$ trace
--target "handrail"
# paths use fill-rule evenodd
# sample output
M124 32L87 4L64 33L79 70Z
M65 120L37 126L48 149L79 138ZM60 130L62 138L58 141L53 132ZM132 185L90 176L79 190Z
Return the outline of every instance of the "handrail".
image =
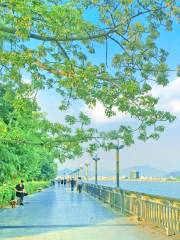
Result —
M180 199L166 197L157 195L147 194L138 192L119 189L105 186L85 183L84 186L84 190L88 193L106 203L110 204L110 206L114 207L120 210L124 214L129 214L137 217L137 221L143 220L154 224L165 230L167 235L180 234Z
M148 196L154 198L160 198L164 200L173 201L180 203L180 199L178 198L164 196L153 194L146 193L142 192L123 189L122 188L110 187L103 185L97 185L100 187L107 188L105 189L110 189L110 190L112 189L118 191L122 192L121 191L131 194L140 194L142 196ZM93 185L95 184L91 184L89 185Z

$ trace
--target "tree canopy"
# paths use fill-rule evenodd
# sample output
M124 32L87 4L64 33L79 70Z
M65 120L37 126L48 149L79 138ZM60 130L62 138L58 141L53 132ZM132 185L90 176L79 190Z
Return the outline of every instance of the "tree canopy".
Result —
M37 177L47 168L54 169L52 158L56 157L63 161L82 154L82 147L85 142L89 142L88 151L91 153L101 146L108 149L112 140L119 139L126 145L132 145L136 136L144 141L150 138L158 139L160 134L164 129L164 122L171 122L176 118L169 113L157 108L158 99L152 96L151 89L154 84L165 86L168 84L168 76L170 71L179 71L179 67L170 70L167 64L168 52L156 43L160 35L161 29L171 32L174 24L179 24L180 14L180 8L177 0L164 0L160 1L152 0L82 0L65 1L57 0L28 0L24 1L10 0L0 0L0 83L1 113L0 117L1 139L2 165L9 164L16 170L20 168L27 172L27 165L29 170L28 174ZM60 94L62 101L59 108L61 112L67 109L75 100L80 100L90 107L95 106L97 102L101 102L104 106L108 117L115 115L117 110L137 120L135 126L120 124L119 128L108 132L99 132L95 129L87 127L91 120L81 112L78 120L73 116L66 116L67 125L50 123L40 111L37 105L36 95L38 91L45 88L54 88ZM100 63L91 59L98 58L98 46L104 46L105 57L104 61ZM25 84L23 77L27 72L32 82ZM33 169L28 167L36 162Z
M83 132L83 125L87 123L87 117L82 113L80 113L79 119L75 119L68 115L66 118L68 124L54 123L49 122L45 117L43 113L41 113L36 101L32 96L25 95L29 86L25 84L17 87L13 81L8 81L8 84L0 84L0 111L1 115L0 122L0 146L1 156L0 163L1 167L0 172L0 182L1 182L22 177L28 180L35 179L50 179L56 175L56 166L53 159L60 159L62 162L82 154L82 150L81 143L88 140L88 136L92 136L92 129L86 129L86 135ZM79 123L80 127L74 134L71 125L73 120ZM83 140L82 136L86 136Z

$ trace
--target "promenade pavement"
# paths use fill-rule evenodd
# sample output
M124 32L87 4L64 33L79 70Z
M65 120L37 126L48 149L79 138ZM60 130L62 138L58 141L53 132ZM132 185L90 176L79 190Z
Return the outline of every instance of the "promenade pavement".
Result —
M165 240L170 239L157 229L137 223L136 221L123 216L117 211L112 209L85 193L70 192L70 188L61 186L55 186L25 198L25 205L14 209L9 208L0 210L0 240L79 240L120 240L118 239L127 240ZM178 239L173 237L172 239Z

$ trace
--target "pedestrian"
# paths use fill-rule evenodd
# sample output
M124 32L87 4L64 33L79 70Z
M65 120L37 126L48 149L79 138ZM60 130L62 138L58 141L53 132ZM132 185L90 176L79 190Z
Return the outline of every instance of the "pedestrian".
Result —
M83 182L81 177L78 178L78 182L77 189L80 194L82 192Z
M70 186L71 182L71 180L69 176L67 178L67 185Z
M52 186L55 186L55 180L52 180Z
M25 182L22 180L16 185L15 190L17 199L18 197L20 201L20 205L25 205L23 203L23 199L26 194L25 193L25 188L23 183Z
M64 183L63 179L61 179L61 185L65 184Z
M57 182L58 184L58 188L60 186L61 180L62 179L58 178Z
M64 186L66 186L66 183L67 181L65 177L63 181L64 182Z
M76 183L73 177L70 182L71 187L71 191L74 191L74 188Z

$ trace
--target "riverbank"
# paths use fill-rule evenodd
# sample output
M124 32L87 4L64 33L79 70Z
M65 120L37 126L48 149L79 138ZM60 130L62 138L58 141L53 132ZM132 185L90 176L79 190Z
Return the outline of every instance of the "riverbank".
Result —
M141 182L180 182L180 178L175 178L177 179L171 178L173 179L169 178L139 178L135 179L125 178L120 178L120 181L125 182L123 181L127 182L125 181L134 182L134 181ZM98 177L98 181L109 181L116 182L116 178L114 177ZM90 181L95 181L95 178L93 177L88 179Z

